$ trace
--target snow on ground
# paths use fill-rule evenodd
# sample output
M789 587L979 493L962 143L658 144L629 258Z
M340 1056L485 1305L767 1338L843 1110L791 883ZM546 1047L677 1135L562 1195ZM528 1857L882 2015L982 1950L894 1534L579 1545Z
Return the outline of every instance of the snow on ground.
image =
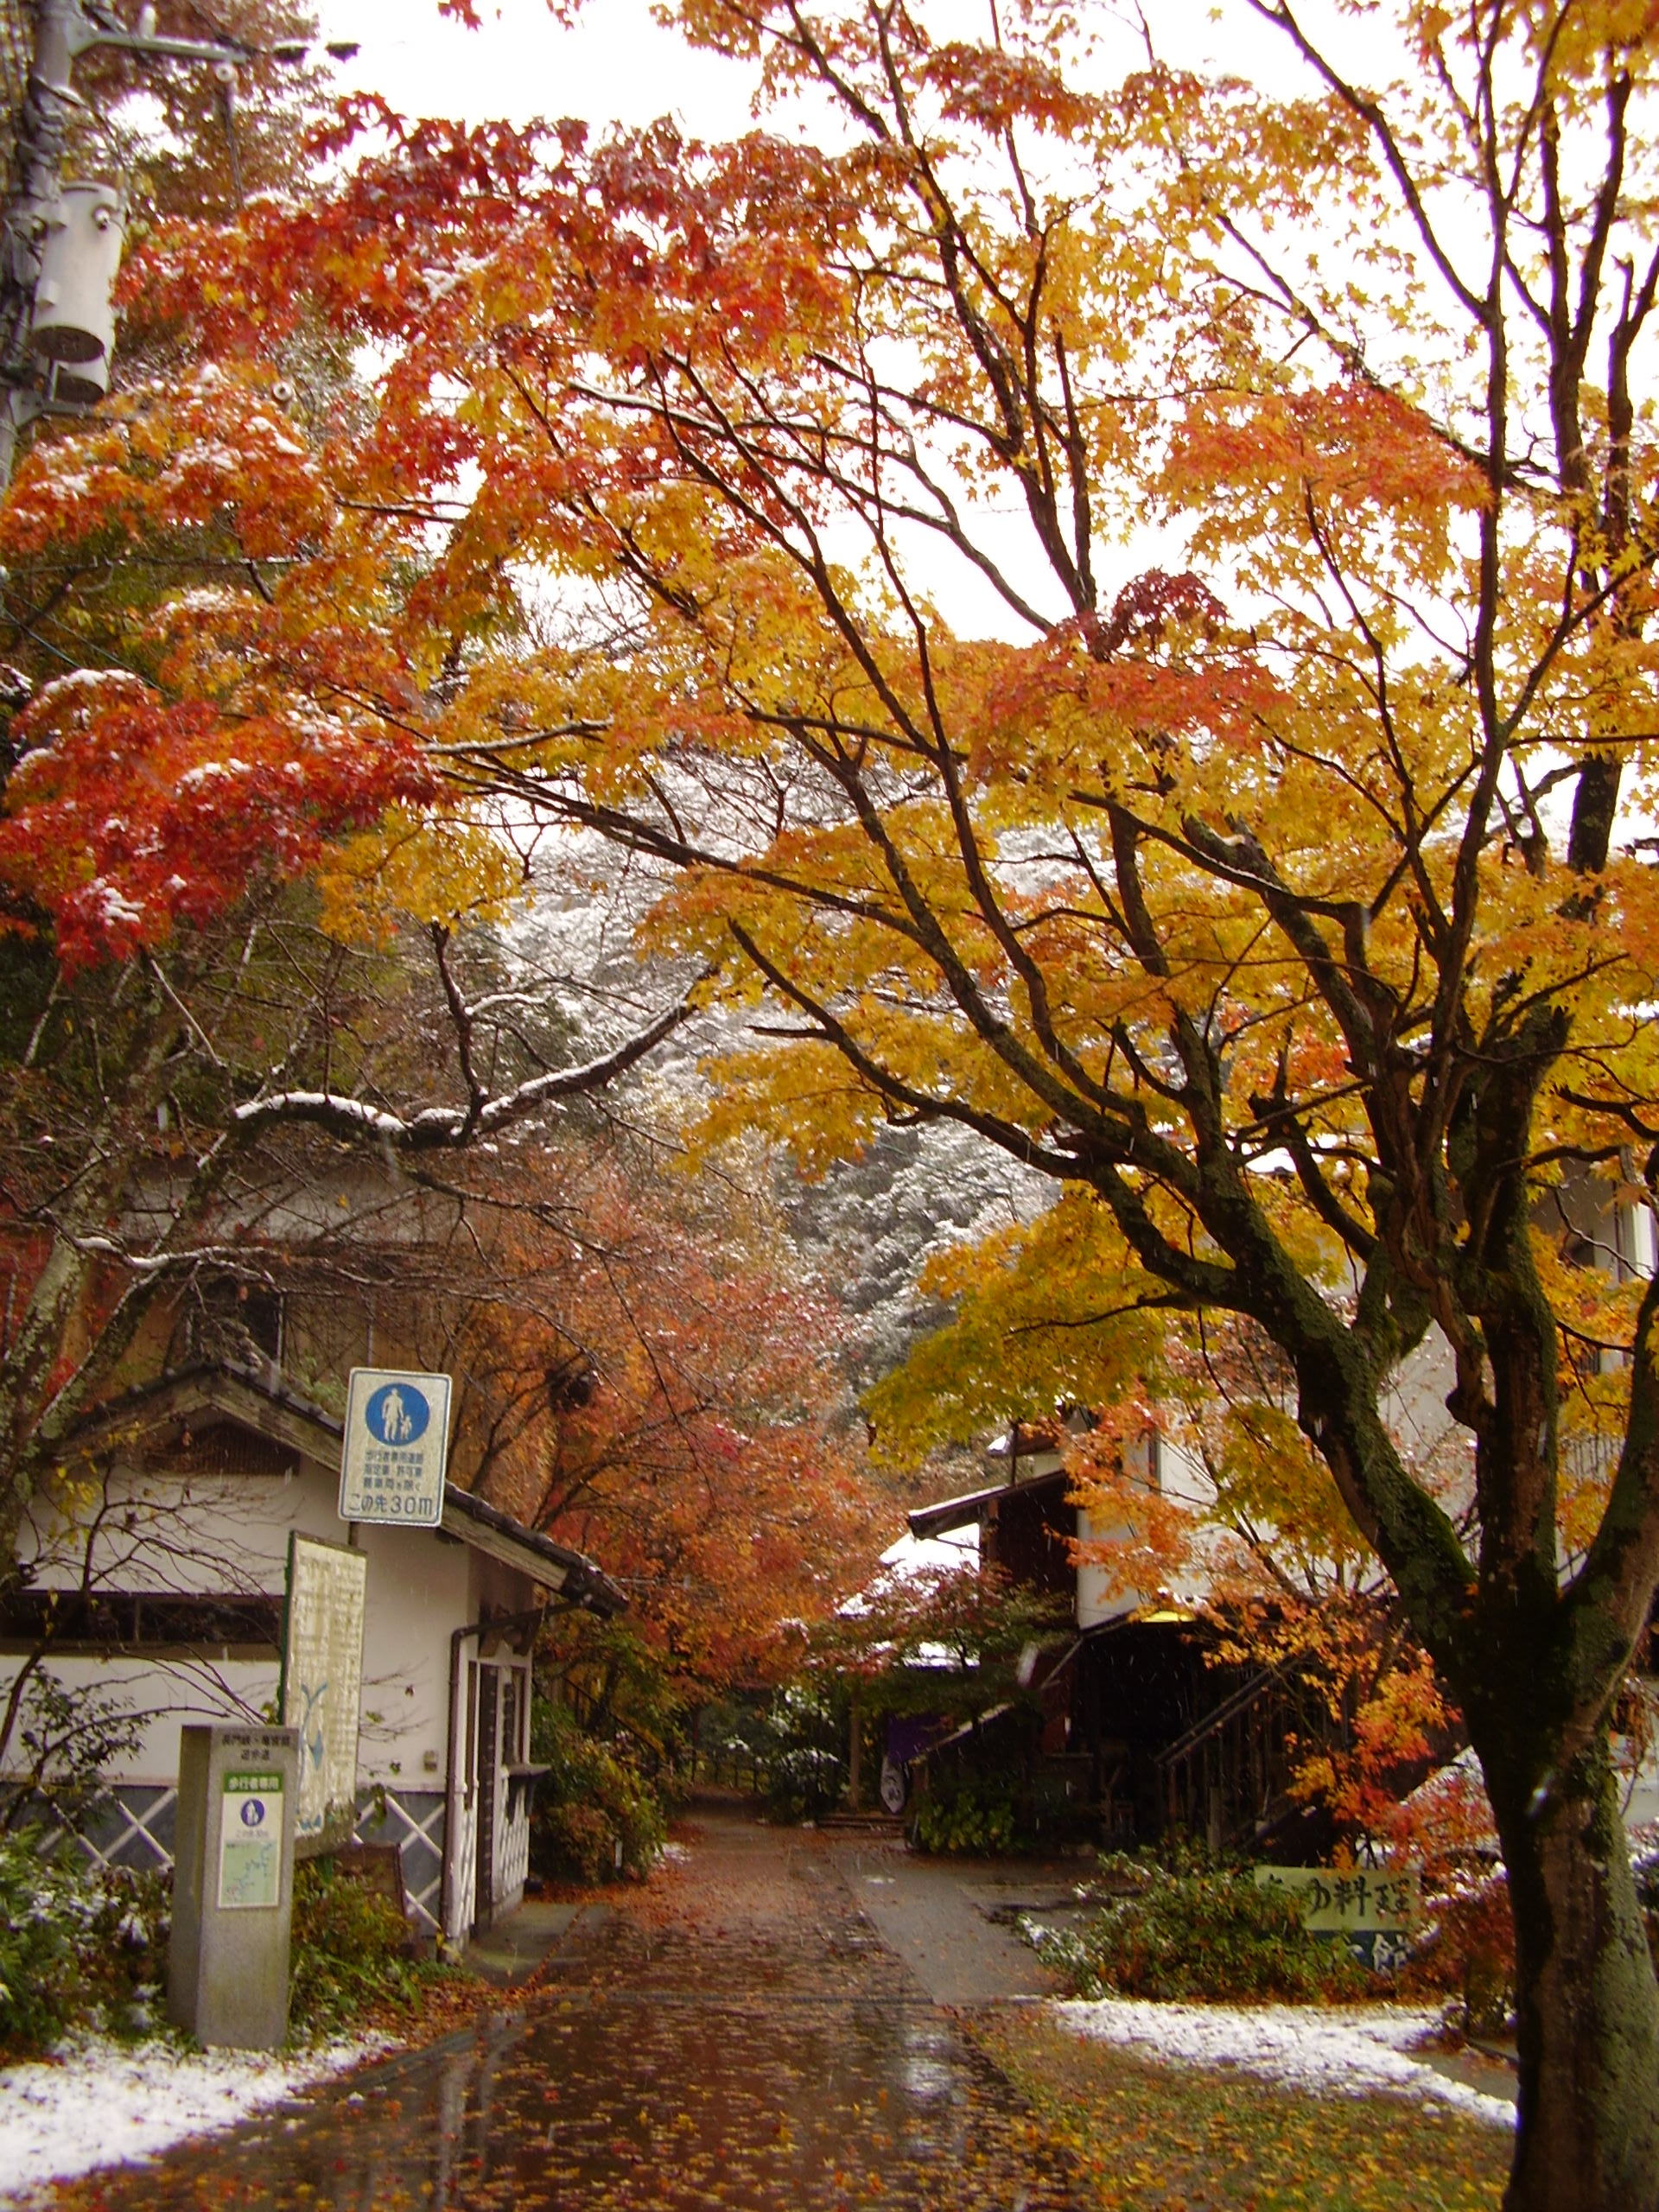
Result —
M79 2175L98 2167L141 2161L191 2136L220 2130L349 2068L387 2045L381 2037L338 2044L296 2056L216 2050L189 2054L161 2042L130 2047L90 2037L65 2044L55 2058L0 2068L0 2205L19 2205L44 2183Z
M1056 2001L1051 2009L1057 2024L1083 2037L1106 2040L1179 2064L1240 2069L1294 2088L1344 2094L1391 2094L1440 2101L1496 2125L1514 2126L1514 2106L1440 2074L1412 2050L1438 2027L1441 2015L1435 2010L1402 2006L1320 2008L1273 2005L1250 2008L1109 1999Z

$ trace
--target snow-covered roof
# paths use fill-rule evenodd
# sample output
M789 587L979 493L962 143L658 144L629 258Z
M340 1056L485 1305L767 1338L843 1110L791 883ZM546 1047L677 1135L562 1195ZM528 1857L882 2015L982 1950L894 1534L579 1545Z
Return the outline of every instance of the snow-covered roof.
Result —
M976 1527L950 1538L919 1540L906 1533L887 1547L881 1554L879 1570L865 1587L845 1600L836 1610L842 1618L860 1619L870 1613L874 1602L886 1597L904 1584L930 1574L948 1573L967 1565L978 1566L979 1531ZM940 1663L925 1650L918 1656L919 1664Z
M947 1572L978 1558L981 1533L976 1524L940 1536L919 1537L907 1531L885 1549L880 1558L887 1582L903 1582L932 1572Z

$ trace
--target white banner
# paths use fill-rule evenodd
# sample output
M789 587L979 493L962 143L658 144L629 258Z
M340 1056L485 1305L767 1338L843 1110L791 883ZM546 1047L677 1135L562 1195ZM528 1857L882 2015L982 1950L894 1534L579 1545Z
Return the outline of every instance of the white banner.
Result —
M282 1722L299 1732L296 1847L300 1856L314 1855L349 1840L354 1826L367 1562L363 1554L290 1532L282 1684Z

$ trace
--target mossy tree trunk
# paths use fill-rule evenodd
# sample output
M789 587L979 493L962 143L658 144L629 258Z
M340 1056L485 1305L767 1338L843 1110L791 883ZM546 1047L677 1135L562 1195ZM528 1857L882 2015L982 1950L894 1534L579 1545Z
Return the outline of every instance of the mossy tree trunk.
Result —
M1475 1735L1497 1813L1516 1934L1520 2126L1506 2212L1649 2212L1659 2202L1659 1992L1632 1875L1605 1732L1558 1771L1551 1766L1547 1732L1482 1717Z

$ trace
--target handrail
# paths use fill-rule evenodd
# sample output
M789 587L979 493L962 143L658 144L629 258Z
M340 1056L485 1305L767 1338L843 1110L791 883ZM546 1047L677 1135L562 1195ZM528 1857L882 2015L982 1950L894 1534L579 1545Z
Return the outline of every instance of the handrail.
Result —
M1195 1750L1229 1721L1256 1702L1290 1671L1292 1663L1288 1658L1260 1671L1237 1688L1222 1704L1197 1722L1173 1743L1154 1755L1154 1764L1160 1769L1166 1769Z

